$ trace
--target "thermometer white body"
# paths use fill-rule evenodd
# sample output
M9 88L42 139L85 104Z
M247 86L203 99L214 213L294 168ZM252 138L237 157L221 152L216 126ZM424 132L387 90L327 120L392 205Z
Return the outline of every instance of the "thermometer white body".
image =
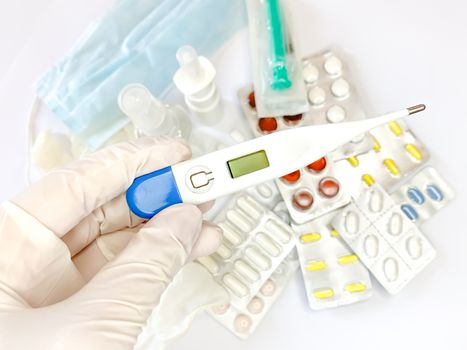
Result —
M320 158L361 134L381 125L423 110L424 106L420 105L378 117L360 121L302 127L274 133L239 144L193 159L182 162L177 164L137 178L127 192L127 199L130 209L139 216L149 218L168 206L182 202L196 204L204 203L222 196L236 192L255 185L290 173Z

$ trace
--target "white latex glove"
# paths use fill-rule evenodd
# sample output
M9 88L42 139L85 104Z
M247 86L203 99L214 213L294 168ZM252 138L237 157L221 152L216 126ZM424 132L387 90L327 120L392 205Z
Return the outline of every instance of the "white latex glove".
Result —
M0 209L0 349L100 349L132 349L141 330L152 310L158 302L161 294L176 273L185 263L198 256L212 253L220 243L221 229L211 224L203 223L201 210L196 206L183 204L167 208L146 223L130 213L123 193L130 185L135 177L183 160L190 156L189 148L180 142L166 138L143 138L102 150L61 170L51 173L10 202L5 202Z

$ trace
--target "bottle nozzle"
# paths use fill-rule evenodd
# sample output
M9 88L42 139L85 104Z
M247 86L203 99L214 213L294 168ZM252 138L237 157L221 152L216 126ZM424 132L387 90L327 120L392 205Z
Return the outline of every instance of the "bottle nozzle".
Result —
M201 72L201 69L196 50L190 46L186 45L181 47L177 50L176 57L182 70L191 78L194 79L198 78Z

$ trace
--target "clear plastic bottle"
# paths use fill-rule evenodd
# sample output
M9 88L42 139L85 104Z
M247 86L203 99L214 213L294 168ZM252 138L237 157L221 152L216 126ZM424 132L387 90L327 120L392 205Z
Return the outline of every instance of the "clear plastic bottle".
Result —
M148 89L143 84L130 84L123 88L119 95L118 101L120 109L127 115L134 125L136 130L137 136L157 136L164 135L188 139L191 133L192 126L188 115L182 107L175 105L170 105L166 104L154 97Z

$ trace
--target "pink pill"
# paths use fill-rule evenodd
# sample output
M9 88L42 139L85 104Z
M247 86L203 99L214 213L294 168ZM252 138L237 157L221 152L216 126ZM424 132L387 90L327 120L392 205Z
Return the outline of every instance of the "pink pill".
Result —
M245 315L241 314L237 316L234 321L234 327L237 332L242 333L248 333L248 332L251 327L252 322L250 318L251 317L249 317Z

